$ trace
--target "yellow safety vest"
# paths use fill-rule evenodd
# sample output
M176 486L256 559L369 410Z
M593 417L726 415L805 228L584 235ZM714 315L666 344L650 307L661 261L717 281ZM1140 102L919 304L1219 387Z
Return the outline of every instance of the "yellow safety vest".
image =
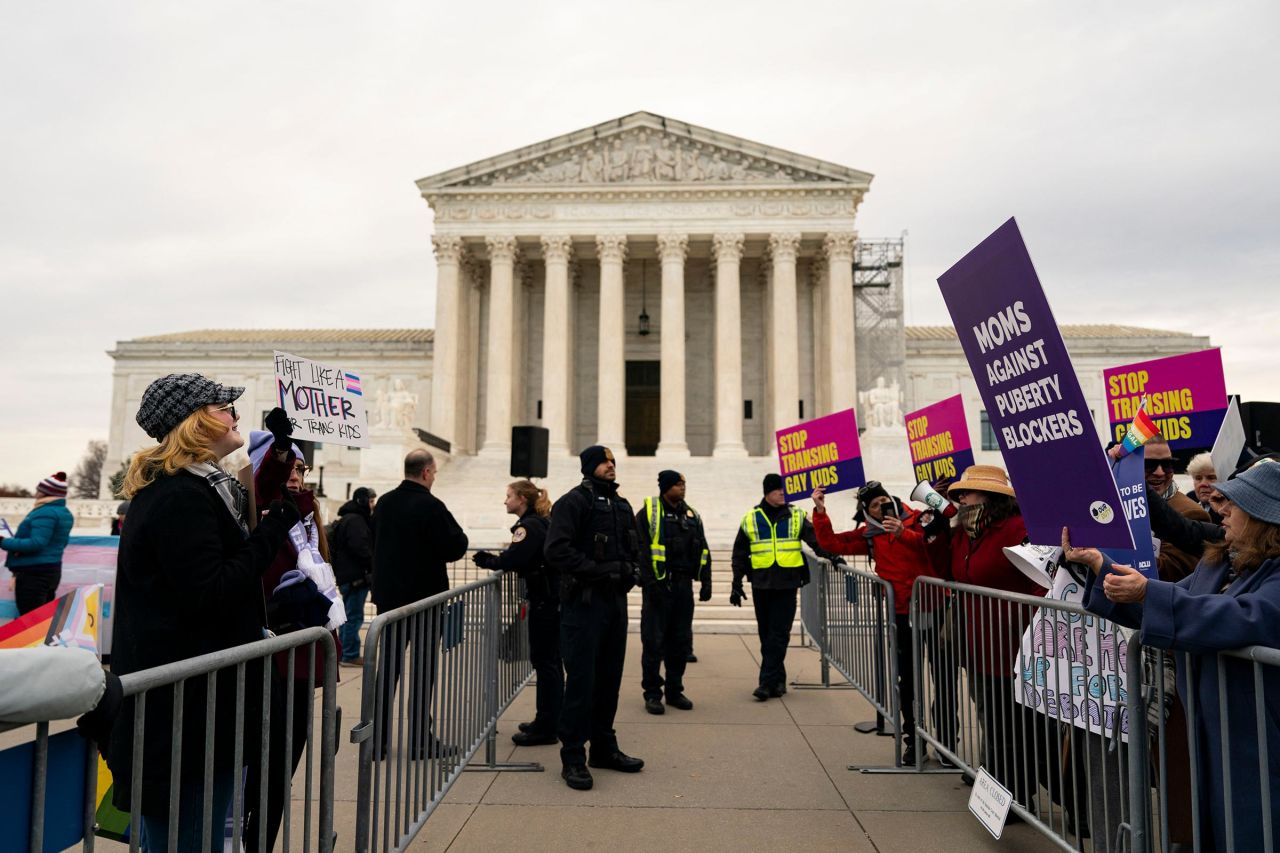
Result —
M646 497L645 502L645 508L650 534L650 547L652 566L655 578L660 581L666 579L666 553L661 534L662 502L660 497ZM703 547L700 559L700 572L709 564L709 551ZM693 513L693 517L700 520L696 511L689 507L689 511Z
M744 516L741 526L749 541L752 570L765 569L775 565L785 568L799 568L805 565L800 539L805 513L797 508L791 508L785 535L779 536L777 527L758 505Z

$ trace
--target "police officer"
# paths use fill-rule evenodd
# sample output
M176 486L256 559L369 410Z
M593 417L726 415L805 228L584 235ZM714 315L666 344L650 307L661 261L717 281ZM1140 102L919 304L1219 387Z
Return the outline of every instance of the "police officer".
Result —
M645 763L620 751L613 726L624 663L628 621L626 595L637 583L638 544L631 507L617 492L615 457L607 447L594 445L580 452L582 483L562 496L554 505L545 550L547 564L561 573L561 643L566 673L566 689L558 734L561 742L562 776L571 788L587 791L594 783L587 766L638 773ZM592 748L588 762L585 748L588 740Z
M828 553L819 548L813 528L802 510L787 505L781 476L771 472L763 480L763 499L743 517L732 551L733 584L730 599L731 605L739 607L746 596L742 584L744 576L750 579L761 650L761 661L758 684L752 695L760 702L786 693L785 657L797 606L797 590L810 581L809 570L801 549L802 541L823 557Z
M482 568L516 572L523 581L530 608L528 622L530 662L537 676L536 713L533 721L519 724L519 731L512 736L512 741L521 746L556 744L564 690L564 676L560 650L560 621L559 574L545 564L544 551L551 508L546 492L527 479L511 482L506 489L505 509L519 520L511 527L512 539L508 548L496 555L481 550L474 555L473 562Z
M673 470L662 470L658 476L659 497L646 497L643 509L636 516L641 554L640 581L642 588L641 638L642 642L642 685L646 711L657 716L664 713L663 697L665 688L666 705L690 711L694 704L683 694L683 676L692 646L693 581L696 577L701 583L699 598L704 602L711 598L710 556L701 519L697 512L685 503L686 481L680 473ZM666 681L658 670L665 661Z

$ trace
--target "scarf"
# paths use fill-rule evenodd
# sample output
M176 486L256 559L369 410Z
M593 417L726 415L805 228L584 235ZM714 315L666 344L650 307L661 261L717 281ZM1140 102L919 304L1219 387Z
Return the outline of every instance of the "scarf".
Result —
M228 474L215 464L209 463L196 463L184 467L186 470L205 479L219 496L239 527L244 537L248 539L249 531L245 517L248 505L248 493L237 479Z
M985 504L974 504L961 507L959 511L959 523L971 540L978 538L990 523L990 516L985 512L986 508Z
M65 496L45 495L40 495L34 500L33 509L50 503L54 501L65 500Z

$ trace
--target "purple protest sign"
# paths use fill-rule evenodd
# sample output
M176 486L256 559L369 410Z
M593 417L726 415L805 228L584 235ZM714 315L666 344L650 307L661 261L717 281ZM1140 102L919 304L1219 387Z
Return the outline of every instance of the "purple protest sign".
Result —
M975 463L961 395L957 395L907 414L905 418L911 458L914 468L916 481L928 481L936 488L938 484L956 479L959 474Z
M1088 407L1060 332L1016 224L1012 218L937 279L1000 446L1032 543L1051 545L1060 541L1062 527L1068 527L1074 544L1132 549L1134 545L1107 459L1090 423Z
M1116 441L1122 439L1143 397L1148 399L1147 413L1173 450L1212 448L1228 404L1220 349L1215 348L1106 369L1103 373L1109 422Z
M859 487L865 483L855 410L849 409L776 431L778 455L787 501L807 497L815 488L822 487L829 493Z

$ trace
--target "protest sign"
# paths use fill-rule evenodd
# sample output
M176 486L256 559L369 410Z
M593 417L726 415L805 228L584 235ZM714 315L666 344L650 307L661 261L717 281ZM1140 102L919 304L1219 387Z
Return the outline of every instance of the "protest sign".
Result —
M1126 652L1130 634L1115 624L1096 616L1038 610L1022 637L1016 671L1021 674L1022 690L1016 692L1017 701L1050 717L1096 733L1118 734L1127 742L1129 721L1126 702ZM1147 503L1142 448L1113 464L1115 480L1136 547L1128 550L1107 549L1105 554L1113 562L1132 566L1149 577L1158 579ZM1063 568L1056 569L1048 599L1082 603L1086 579Z
M370 446L369 431L359 375L338 365L323 364L275 350L274 355L278 405L289 415L294 427L293 438L362 448Z
M1232 397L1211 450L1211 456L1216 476L1220 480L1226 480L1237 467L1246 444L1246 436L1239 410L1238 398Z
M63 597L79 588L96 585L102 586L97 600L101 618L97 639L99 654L110 655L112 644L114 591L119 540L119 536L71 536L63 553L61 580L56 591L57 597ZM0 627L19 616L8 570L0 567Z
M1113 439L1121 440L1142 399L1147 397L1146 411L1172 449L1204 449L1212 446L1228 405L1220 350L1216 348L1110 368L1103 371L1107 410Z
M855 410L849 409L776 431L776 441L781 474L784 481L784 490L788 501L806 497L817 487L833 492L859 487L865 483Z
M905 418L910 452L916 482L926 481L935 486L955 479L967 468L975 463L961 395L956 395L908 414Z
M1014 219L1010 219L937 280L978 386L1021 508L1031 541L1042 544L1060 541L1062 527L1069 527L1073 541L1082 546L1133 548L1131 535L1121 513L1119 496L1098 438L1090 424L1088 407L1061 335Z

